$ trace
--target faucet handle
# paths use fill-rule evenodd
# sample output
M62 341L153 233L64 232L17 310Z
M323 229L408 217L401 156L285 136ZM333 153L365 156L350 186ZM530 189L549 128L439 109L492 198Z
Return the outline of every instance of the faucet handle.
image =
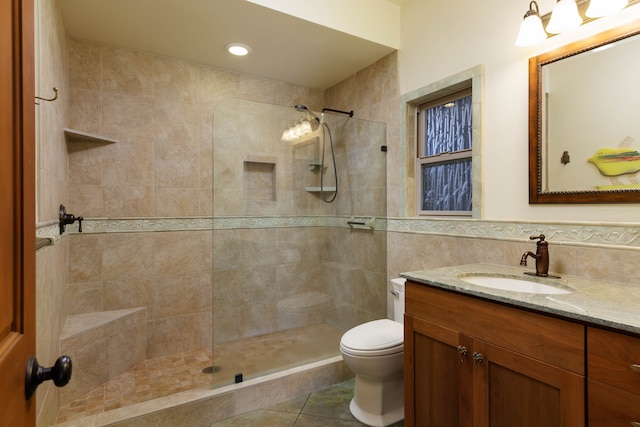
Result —
M541 242L545 241L545 235L543 234L541 234L537 236L536 235L530 236L530 240L533 240L540 239L540 243Z

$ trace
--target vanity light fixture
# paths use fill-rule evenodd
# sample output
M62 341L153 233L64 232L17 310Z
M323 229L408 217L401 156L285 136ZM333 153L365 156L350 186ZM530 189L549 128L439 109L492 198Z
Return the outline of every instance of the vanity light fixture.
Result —
M521 24L517 40L516 41L516 46L527 46L539 43L546 39L547 35L543 27L539 12L539 8L536 1L530 1L529 9L524 16L523 21Z
M540 16L537 1L531 1L528 10L523 19L516 42L516 46L529 46L543 41L547 38L547 34L552 35L561 33L579 27L582 23L591 21L618 12L626 7L640 2L640 0L558 0L551 13ZM587 17L584 21L582 16Z
M251 48L247 45L242 43L238 43L234 42L235 43L230 43L225 46L227 51L231 54L237 56L244 56L250 53L251 52Z
M558 0L558 1L553 9L549 23L545 29L549 33L559 34L578 27L581 25L583 20L579 13L575 0Z

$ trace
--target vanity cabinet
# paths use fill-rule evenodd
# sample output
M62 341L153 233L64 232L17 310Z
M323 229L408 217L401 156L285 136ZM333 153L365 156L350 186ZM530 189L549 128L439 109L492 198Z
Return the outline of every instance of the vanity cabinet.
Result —
M587 334L588 404L589 427L627 427L631 426L640 427L640 338L592 327L587 327Z
M585 425L585 327L578 324L492 302L407 281L405 289L405 426L452 427L459 426L490 427L514 426L525 427L572 427Z

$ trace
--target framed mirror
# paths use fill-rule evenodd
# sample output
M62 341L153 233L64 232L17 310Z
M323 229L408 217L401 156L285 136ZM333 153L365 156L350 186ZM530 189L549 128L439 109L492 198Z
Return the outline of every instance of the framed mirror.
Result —
M640 203L640 21L636 21L529 59L529 203Z

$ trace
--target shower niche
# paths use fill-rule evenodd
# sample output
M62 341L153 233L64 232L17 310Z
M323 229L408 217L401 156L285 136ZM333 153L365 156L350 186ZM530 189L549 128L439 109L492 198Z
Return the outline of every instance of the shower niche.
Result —
M277 201L277 162L273 159L264 159L252 159L244 161L243 176L243 194L246 201Z

